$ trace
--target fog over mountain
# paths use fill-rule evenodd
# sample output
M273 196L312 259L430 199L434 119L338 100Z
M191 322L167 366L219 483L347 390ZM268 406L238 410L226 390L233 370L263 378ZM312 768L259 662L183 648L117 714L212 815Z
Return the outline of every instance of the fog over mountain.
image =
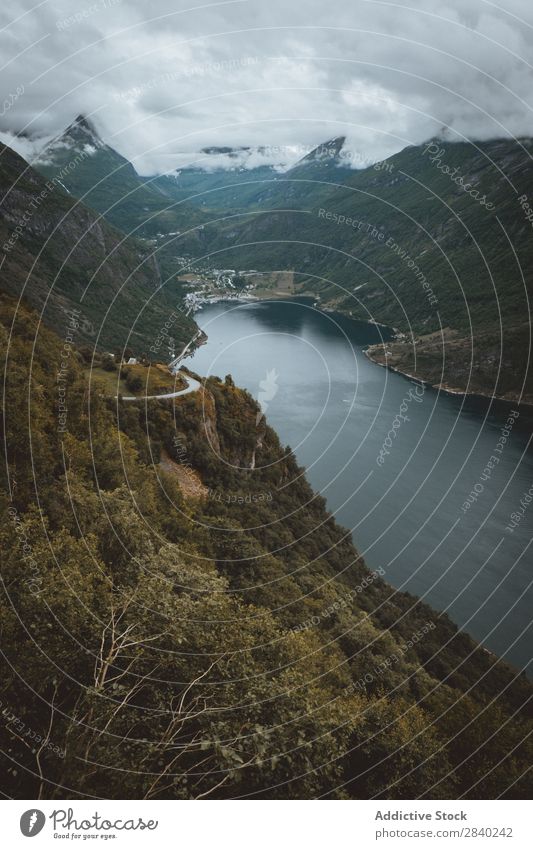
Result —
M141 174L157 173L206 160L205 147L239 148L240 163L247 168L263 164L288 165L326 139L346 134L353 167L360 167L440 133L450 140L532 135L533 8L526 0L505 0L500 5L484 0L415 0L408 2L352 2L333 5L311 0L288 5L282 1L237 0L190 7L190 2L99 0L75 7L65 0L32 5L28 0L9 0L1 6L4 103L0 109L0 138L28 157L81 113L89 116L105 140L134 163ZM235 167L236 158L221 154L217 165Z

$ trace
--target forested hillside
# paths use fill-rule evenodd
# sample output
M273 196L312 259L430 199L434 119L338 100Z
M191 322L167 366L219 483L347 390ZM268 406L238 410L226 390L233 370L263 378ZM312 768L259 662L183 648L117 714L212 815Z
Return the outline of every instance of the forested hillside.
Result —
M46 179L26 164L24 160L8 147L0 145L0 243L3 253L0 275L3 290L24 298L42 314L44 321L62 336L66 334L71 310L77 310L76 344L87 343L113 350L128 347L137 354L150 354L150 349L172 314L172 335L177 349L189 341L197 330L195 323L181 311L181 304L169 295L164 285L155 255L137 240L122 233L95 212L67 195L63 183L61 169ZM64 164L70 163L70 174L83 165L84 158L75 153Z
M218 265L262 270L289 269L296 272L300 292L317 296L323 306L365 320L373 320L393 326L406 334L388 363L431 383L462 390L533 402L533 376L529 365L532 240L530 204L533 197L533 172L530 139L517 141L499 140L477 144L433 142L403 150L386 161L356 172L335 159L305 160L272 183L259 187L246 210L237 210L228 222L217 222L180 241L180 250L198 254L200 267L212 255ZM383 349L376 358L386 361Z
M185 266L200 273L207 267L295 272L296 293L315 295L322 307L394 327L405 334L393 352L371 351L373 357L438 386L533 403L533 375L526 355L530 342L529 320L531 295L533 174L531 138L452 143L434 139L422 145L408 147L384 161L358 169L343 136L320 145L283 174L266 168L219 171L194 167L136 184L136 189L113 189L118 175L135 173L131 165L100 141L101 148L70 178L69 189L86 198L98 193L97 207L125 229L139 225L139 215L143 216L142 232L158 236L158 255L170 279ZM130 199L150 190L151 198L131 217L129 209L108 199L126 196ZM116 162L108 177L100 166L103 155ZM36 163L49 175L51 163ZM60 147L52 157L65 158L65 150Z
M63 355L63 341L39 322L37 314L4 294L0 301L2 369L5 381L2 445L6 447L2 494L1 703L0 745L5 794L17 798L223 798L238 797L301 798L326 797L439 798L528 797L532 685L419 600L391 588L382 569L370 574L347 534L327 513L323 499L313 493L291 452L257 414L256 402L229 378L204 380L202 390L172 401L128 404L106 396L106 387L87 375L87 355L73 350L65 377L67 414L60 420L56 374ZM195 495L183 475L196 482Z
M379 320L406 329L431 331L448 325L467 330L483 327L498 320L498 308L504 321L521 321L527 302L524 284L531 285L531 225L518 199L523 195L533 196L533 168L530 157L531 141L498 140L479 144L430 142L418 147L409 147L384 162L359 170L342 167L343 160L313 159L303 162L257 192L249 207L257 213L234 219L224 227L204 228L202 239L213 251L224 249L239 268L290 268L309 278L304 285L321 295L324 302L353 312L354 316ZM424 286L419 270L425 275L429 286Z
M176 198L169 190L173 183L165 179L151 180L140 177L132 163L103 141L93 123L83 115L79 115L69 127L58 137L52 140L31 164L38 171L50 180L61 174L61 183L69 193L82 200L84 204L101 213L113 224L125 232L138 236L145 236L176 229L178 225L188 227L202 220L194 205L182 203L183 197Z

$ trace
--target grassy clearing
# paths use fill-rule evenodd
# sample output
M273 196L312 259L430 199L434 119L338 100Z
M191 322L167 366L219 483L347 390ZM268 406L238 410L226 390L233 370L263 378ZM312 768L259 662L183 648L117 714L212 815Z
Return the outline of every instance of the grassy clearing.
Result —
M104 389L106 395L129 394L125 381L121 378L119 381L118 371L109 371L100 367L94 367L91 369L86 367L85 372L92 388L103 385Z
M180 390L186 387L186 383L181 377L177 377L171 373L166 365L160 364L152 364L148 366L141 364L121 366L120 377L118 371L110 371L100 367L85 370L92 386L95 382L102 386L103 384L105 394L115 396L119 394L140 397L166 394Z

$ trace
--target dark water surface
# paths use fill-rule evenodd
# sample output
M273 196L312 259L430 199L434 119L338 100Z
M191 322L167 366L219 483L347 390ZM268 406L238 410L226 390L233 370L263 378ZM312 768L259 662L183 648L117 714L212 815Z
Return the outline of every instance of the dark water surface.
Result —
M384 329L320 313L308 303L269 302L243 304L229 303L208 305L194 317L210 339L185 363L201 374L229 374L257 398L269 371L278 375L267 379L267 420L278 432L283 443L291 445L314 487L323 494L340 524L352 530L354 540L370 568L384 567L386 581L421 596L437 610L446 610L453 620L489 648L520 668L526 668L532 657L533 561L530 545L533 523L533 501L513 531L505 529L533 482L532 417L522 410L504 444L501 432L513 407L479 400L441 394L431 389L415 391L416 383L371 363L362 352L367 345L379 341ZM466 512L461 508L471 492L476 494ZM396 435L385 442L394 422ZM487 470L491 456L500 460Z

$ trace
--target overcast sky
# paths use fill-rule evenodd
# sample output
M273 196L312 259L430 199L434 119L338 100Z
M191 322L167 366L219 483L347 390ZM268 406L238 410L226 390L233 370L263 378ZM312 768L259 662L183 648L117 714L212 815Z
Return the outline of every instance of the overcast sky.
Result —
M0 43L4 103L0 109L1 138L28 156L36 140L57 134L81 112L91 116L105 140L134 162L141 174L169 170L206 145L264 146L269 161L285 161L288 146L295 157L330 137L347 135L354 166L381 159L409 144L421 142L446 128L447 137L484 139L504 135L533 135L533 3L529 0L441 0L401 0L395 3L370 0L237 0L203 4L195 0L2 0ZM13 140L12 133L24 133L31 141Z

